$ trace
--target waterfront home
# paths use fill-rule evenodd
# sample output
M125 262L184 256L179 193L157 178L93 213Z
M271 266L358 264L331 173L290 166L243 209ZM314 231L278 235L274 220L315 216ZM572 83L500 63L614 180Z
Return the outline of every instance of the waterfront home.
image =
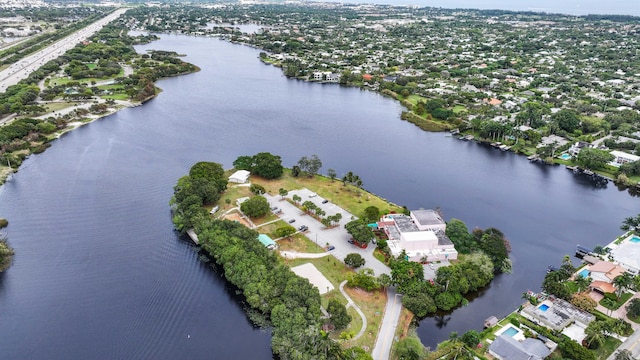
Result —
M527 303L525 307L520 312L522 316L540 325L556 331L560 331L574 323L583 329L587 327L589 323L595 320L595 316L589 313L579 309L568 302L561 299L548 299L536 306Z
M489 353L497 359L502 360L541 360L547 357L552 351L540 340L532 338L527 338L521 341L517 340L511 336L503 333L496 338L489 346Z
M615 288L612 284L615 278L626 272L626 271L622 266L606 261L601 260L593 264L588 266L579 273L579 276L588 277L592 279L590 286L592 290L602 293L602 294L615 292Z
M617 263L628 272L634 276L640 274L640 237L631 233L627 237L617 243L613 242L605 247L610 248L609 254L613 259Z
M427 262L453 260L457 259L458 254L452 242L445 234L446 224L435 210L413 210L409 216L401 214L391 214L383 216L377 224L378 228L385 231L389 239L387 243L393 256L399 256L404 250L410 261Z
M629 154L625 152L614 150L609 153L615 157L613 161L608 164L618 167L623 164L633 162L640 160L640 156Z

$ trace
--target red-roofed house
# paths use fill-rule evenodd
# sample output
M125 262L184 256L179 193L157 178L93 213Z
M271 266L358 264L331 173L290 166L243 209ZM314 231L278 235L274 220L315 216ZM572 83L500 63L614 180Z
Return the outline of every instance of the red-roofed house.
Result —
M368 74L363 74L362 77L363 81L371 81L373 77L372 75Z

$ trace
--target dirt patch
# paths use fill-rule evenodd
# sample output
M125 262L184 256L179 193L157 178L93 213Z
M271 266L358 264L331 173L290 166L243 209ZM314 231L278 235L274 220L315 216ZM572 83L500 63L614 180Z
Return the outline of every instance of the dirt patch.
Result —
M235 213L232 213L225 215L223 218L227 220L236 221L240 223L245 226L250 228L252 226L246 220L242 218L239 214Z
M400 338L405 338L409 333L411 323L413 318L413 314L409 311L403 308L403 309L400 316L399 322L400 334Z

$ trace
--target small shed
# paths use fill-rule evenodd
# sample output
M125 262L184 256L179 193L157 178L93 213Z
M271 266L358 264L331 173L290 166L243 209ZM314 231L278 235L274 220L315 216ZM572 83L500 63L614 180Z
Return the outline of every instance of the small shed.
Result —
M231 175L228 180L233 183L245 183L247 182L250 175L250 172L246 170L238 170Z
M490 328L496 325L499 321L498 317L492 316L484 320L484 328Z
M271 250L275 249L277 245L276 244L268 235L263 234L259 234L258 239L264 246Z

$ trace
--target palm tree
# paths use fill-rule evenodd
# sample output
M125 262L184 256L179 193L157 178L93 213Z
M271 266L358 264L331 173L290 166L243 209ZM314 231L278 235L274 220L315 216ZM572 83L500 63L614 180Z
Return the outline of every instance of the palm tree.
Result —
M602 303L601 303L604 307L608 309L608 316L610 316L613 309L616 305L616 301L613 300L605 297L602 301Z
M589 347L594 344L596 344L598 348L604 344L605 338L604 330L602 326L601 321L592 321L585 330L585 334L588 336L584 339Z
M576 279L574 281L576 284L578 288L578 292L584 291L584 290L588 289L592 281L592 277L586 277L586 278L580 275L578 275Z
M613 283L615 285L616 289L616 294L619 299L622 293L622 292L632 287L632 286L634 282L633 276L626 272L614 278Z

